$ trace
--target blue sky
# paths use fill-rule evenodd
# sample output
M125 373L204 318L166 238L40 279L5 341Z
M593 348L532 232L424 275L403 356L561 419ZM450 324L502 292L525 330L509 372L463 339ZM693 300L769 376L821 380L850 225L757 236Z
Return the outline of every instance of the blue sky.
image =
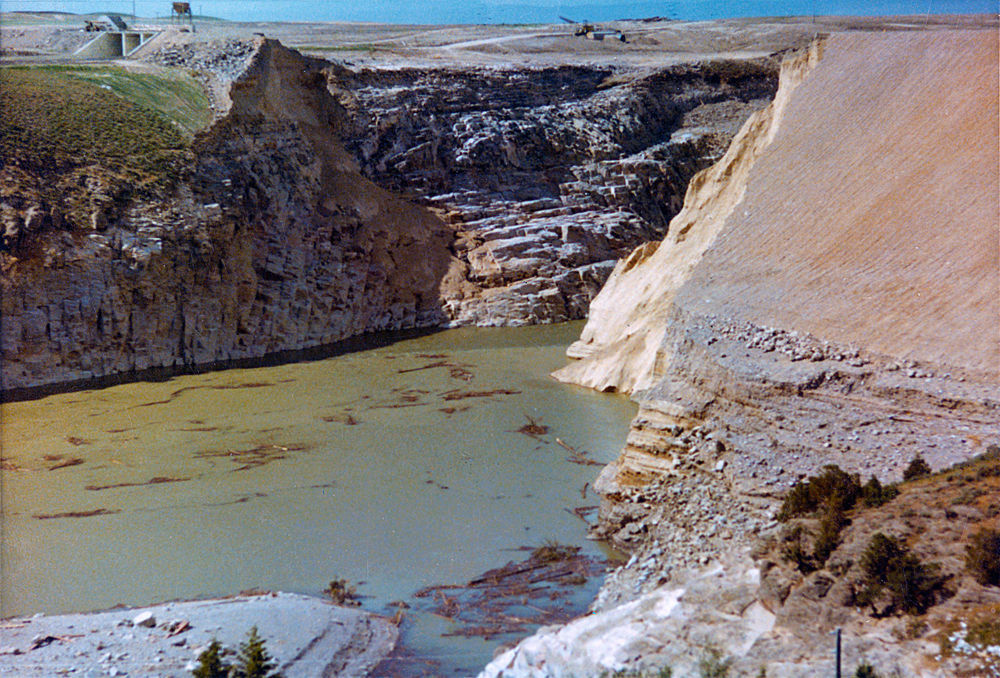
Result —
M997 13L998 0L671 0L618 0L601 2L592 0L429 0L418 2L407 0L191 0L193 12L232 20L255 21L368 21L400 23L518 23L557 22L559 15L596 21L654 16L665 16L691 20L738 16L763 16L824 14L863 15L944 13ZM134 6L138 16L161 16L169 13L170 0L0 0L0 11L43 10L83 13L106 11L131 14Z

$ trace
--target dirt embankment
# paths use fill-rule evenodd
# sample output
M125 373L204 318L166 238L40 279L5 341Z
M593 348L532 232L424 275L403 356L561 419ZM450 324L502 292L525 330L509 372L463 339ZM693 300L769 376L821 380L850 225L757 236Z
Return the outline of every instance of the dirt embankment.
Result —
M289 593L244 594L222 599L168 603L142 608L4 620L3 646L0 650L0 673L41 678L86 671L86 675L180 678L191 676L200 656L215 639L226 649L223 661L229 665L252 627L256 627L277 670L288 676L319 678L326 675L365 676L392 651L399 630L388 619L354 609L336 606L320 599Z
M683 207L662 243L641 247L620 263L592 307L591 320L569 354L580 359L556 375L594 388L628 390L641 405L620 458L605 469L595 487L604 495L597 534L636 552L628 566L612 574L595 606L611 614L632 604L671 607L667 587L717 575L740 624L725 652L748 658L762 633L785 634L816 616L758 614L757 571L749 549L769 530L778 501L796 481L833 462L849 472L894 483L916 453L938 470L972 458L1000 440L999 342L1000 268L996 246L998 205L996 32L988 31L833 36L785 63L775 103L748 122L721 162L693 178ZM768 675L794 675L819 657L804 650L783 664L766 664ZM690 626L688 654L721 639L707 622ZM890 663L911 652L876 628L864 626L867 642L879 637ZM699 588L691 611L725 604L713 591ZM942 676L955 669L903 662L912 671ZM966 597L962 613L993 600ZM708 563L720 563L716 575L697 573ZM938 632L948 626L943 616L931 626ZM803 594L821 600L826 589ZM806 635L825 631L803 626Z
M758 493L766 480L779 485L827 459L894 478L914 445L938 467L970 457L995 433L1000 348L996 336L1000 306L1000 265L996 248L998 201L997 189L995 32L967 32L902 35L836 35L786 64L776 102L748 122L721 162L692 180L685 203L662 244L642 246L621 263L592 307L591 319L570 354L583 358L557 373L557 377L598 388L631 391L642 406L627 454L639 483L690 458L726 460L734 482ZM711 445L690 434L696 424L702 439L713 433Z

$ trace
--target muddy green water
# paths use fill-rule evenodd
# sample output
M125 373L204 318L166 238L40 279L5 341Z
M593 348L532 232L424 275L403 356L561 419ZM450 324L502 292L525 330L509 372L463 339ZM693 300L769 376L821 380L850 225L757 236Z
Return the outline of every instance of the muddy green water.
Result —
M598 549L584 540L585 525L565 509L597 503L593 494L581 497L581 486L595 478L600 467L571 463L556 437L603 463L612 460L622 445L635 407L626 398L555 383L547 374L564 363L564 347L579 335L580 323L546 327L454 330L322 360L255 369L241 369L65 394L2 406L2 616L78 611L229 594L256 587L318 595L335 576L361 583L365 609L384 612L389 601L408 599L423 585L464 582L486 570L522 556L509 549L552 539ZM406 630L407 644L415 653L433 655L458 673L489 660L495 643L440 638L448 622L416 615ZM531 418L550 429L536 439L516 431Z

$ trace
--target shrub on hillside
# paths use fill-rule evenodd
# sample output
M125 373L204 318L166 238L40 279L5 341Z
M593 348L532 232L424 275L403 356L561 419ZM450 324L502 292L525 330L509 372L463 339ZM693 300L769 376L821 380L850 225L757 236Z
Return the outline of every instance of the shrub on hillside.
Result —
M817 569L812 554L803 547L802 538L804 531L801 525L796 525L785 537L785 542L781 552L783 557L787 560L795 564L796 568L803 574L809 574Z
M899 493L898 488L893 485L883 486L877 478L873 474L870 479L861 489L861 499L864 506L869 507L877 507L882 505L895 498Z
M708 648L699 661L699 675L703 678L726 678L729 674L733 659L724 657L720 651L714 648Z
M861 605L870 604L874 609L884 593L888 593L889 605L886 611L899 610L909 614L921 614L932 605L943 580L939 575L939 566L935 564L925 565L900 542L881 533L876 533L859 560L863 575L863 587L856 597L856 602Z
M840 542L840 533L849 522L843 510L838 505L831 505L825 510L819 526L819 532L813 546L814 553L813 557L817 566L823 566Z
M861 487L859 477L847 473L835 465L826 465L820 474L809 478L796 484L785 498L778 516L779 521L814 512L822 507L837 507L842 511L851 510L861 495Z
M981 528L972 538L966 549L966 567L979 583L986 585L1000 586L1000 531L993 529Z
M931 469L921 455L917 454L911 461L903 473L903 480L908 481L920 478L931 474Z

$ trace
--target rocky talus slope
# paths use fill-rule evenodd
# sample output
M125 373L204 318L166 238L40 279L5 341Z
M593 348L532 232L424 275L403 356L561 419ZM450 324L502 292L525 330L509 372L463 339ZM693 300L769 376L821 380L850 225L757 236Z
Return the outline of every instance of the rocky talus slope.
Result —
M650 667L647 657L693 674L711 647L732 660L738 675L806 676L830 669L829 631L845 626L855 662L870 656L882 670L929 676L982 675L980 668L940 651L934 636L997 603L996 587L963 589L958 558L939 549L962 543L978 520L996 520L996 490L988 483L975 491L991 500L964 513L943 505L938 517L927 497L902 509L854 518L866 538L879 525L943 560L957 595L908 632L899 617L874 618L845 603L847 590L834 584L864 546L844 536L845 557L775 593L767 574L777 561L766 553L776 534L776 502L798 480L831 463L864 478L898 481L907 462L918 452L937 470L970 459L1000 440L1000 267L998 259L997 42L995 31L946 32L933 34L834 35L784 63L775 101L748 121L718 164L696 176L663 242L640 247L620 263L596 300L582 337L568 352L578 360L556 374L561 380L630 393L641 405L620 458L603 471L595 487L603 496L598 535L634 552L630 562L610 575L590 617L573 626L544 632L494 661L485 675L575 675L587 671Z
M331 72L331 89L351 115L355 128L346 142L366 177L438 212L457 231L453 248L459 263L442 288L443 308L452 324L509 325L554 322L586 317L589 304L609 275L616 260L644 242L661 238L671 218L679 210L689 178L718 158L745 118L774 95L777 68L774 59L727 60L655 69L624 70L607 67L340 70Z

